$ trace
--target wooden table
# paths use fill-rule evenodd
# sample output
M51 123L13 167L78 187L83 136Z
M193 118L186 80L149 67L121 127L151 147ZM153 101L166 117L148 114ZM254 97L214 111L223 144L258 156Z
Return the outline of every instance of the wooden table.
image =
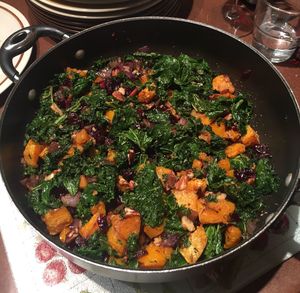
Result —
M267 293L280 292L290 293L299 292L300 284L300 261L299 263L300 254L298 254L280 266L251 284L242 292L256 292L258 291ZM227 31L230 29L229 24L224 21L222 14L222 10L225 0L183 0L184 4L182 13L189 19L209 24ZM298 53L298 58L276 66L288 82L297 99L300 104L300 53ZM9 292L15 292L15 288L10 275L10 271L5 259L5 255L2 250L0 244L0 258L1 270L0 283L3 284L1 291L6 293ZM31 24L37 24L24 0L5 0L5 2L13 6L23 13ZM42 55L55 44L52 40L45 38L38 41L36 49L36 58ZM250 44L253 36L249 35L242 38ZM8 94L9 90L0 96L0 101L3 102Z

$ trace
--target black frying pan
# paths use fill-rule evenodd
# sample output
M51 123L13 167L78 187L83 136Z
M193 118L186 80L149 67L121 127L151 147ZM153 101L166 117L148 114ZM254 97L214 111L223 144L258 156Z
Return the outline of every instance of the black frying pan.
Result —
M30 47L38 36L49 34L53 37L64 38L64 34L55 29L31 27L15 33L2 47L0 57L3 69L16 83L6 103L1 122L0 146L1 172L7 189L16 206L31 225L65 255L80 266L109 277L134 282L159 282L172 280L187 276L192 272L202 272L211 266L218 265L225 259L236 256L239 251L256 238L271 225L288 204L295 190L299 176L300 133L299 112L295 98L287 83L271 63L254 49L243 42L215 28L194 22L170 18L142 17L115 21L91 28L61 42L40 59L34 62L18 80L18 76L11 63L12 56ZM236 247L214 258L196 264L169 270L144 270L124 269L98 263L76 255L61 245L57 239L48 235L44 224L28 205L24 189L19 182L22 177L22 170L20 159L22 155L25 126L32 118L38 106L37 98L54 74L63 71L66 66L82 68L90 64L100 56L110 56L130 53L147 44L154 51L177 55L182 52L192 56L205 58L214 70L228 74L238 89L250 93L254 101L256 117L254 122L261 136L261 140L270 146L275 167L281 179L280 191L266 198L267 206L266 212L259 219L258 224L253 236ZM252 73L243 81L245 71Z

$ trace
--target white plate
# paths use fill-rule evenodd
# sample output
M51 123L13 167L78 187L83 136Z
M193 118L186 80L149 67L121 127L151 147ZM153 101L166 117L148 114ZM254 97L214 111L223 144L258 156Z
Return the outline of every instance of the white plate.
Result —
M87 14L94 13L110 13L119 12L119 11L131 9L135 7L144 5L151 2L153 0L138 0L132 1L125 3L113 4L115 3L110 3L110 5L90 5L88 4L82 5L67 3L65 1L57 0L36 0L36 1L48 6L49 7L56 10L60 10L67 13L83 13Z
M108 13L89 14L89 15L78 13L77 14L73 12L73 13L66 12L55 9L52 8L44 4L43 4L37 0L29 0L29 2L38 8L48 12L57 16L61 16L70 19L74 19L95 20L106 20L110 18L121 18L130 16L139 13L148 9L153 6L162 1L163 0L152 0L150 1L146 0L146 4L135 7L132 9L120 10L116 11L113 13Z
M29 23L22 13L13 7L5 3L0 1L0 18L1 22L0 37L0 45L1 47L7 37L8 37L13 33L18 30L25 27L29 26ZM13 58L13 63L19 73L23 71L27 64L30 58L32 51L30 47L26 52L19 55ZM9 79L7 77L0 68L0 93L3 93L13 82Z
M92 5L113 4L117 4L127 2L133 1L131 0L66 0L64 1L78 4L86 5L87 4Z

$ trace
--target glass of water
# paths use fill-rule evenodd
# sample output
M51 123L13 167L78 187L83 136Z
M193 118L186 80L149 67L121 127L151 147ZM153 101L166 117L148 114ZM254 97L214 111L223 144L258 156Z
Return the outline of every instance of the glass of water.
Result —
M299 44L300 30L300 0L287 0L283 1L279 0L258 0L257 3L255 12L253 36L253 46L257 48L261 52L273 63L279 63L288 60L293 54Z

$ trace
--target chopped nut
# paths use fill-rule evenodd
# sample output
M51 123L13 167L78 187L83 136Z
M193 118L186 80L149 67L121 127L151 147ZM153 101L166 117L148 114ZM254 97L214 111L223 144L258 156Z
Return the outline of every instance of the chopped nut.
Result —
M181 219L181 224L183 228L191 232L193 232L195 229L195 227L193 223L187 216L183 216Z

